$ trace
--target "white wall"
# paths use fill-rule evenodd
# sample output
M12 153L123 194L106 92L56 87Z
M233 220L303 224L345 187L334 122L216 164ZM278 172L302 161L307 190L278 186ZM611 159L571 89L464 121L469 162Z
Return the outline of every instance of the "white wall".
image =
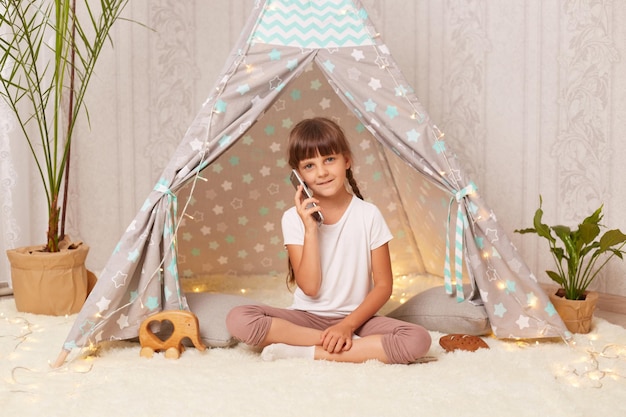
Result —
M533 236L518 236L513 229L530 226L541 192L548 221L571 224L605 202L605 225L626 230L626 163L623 130L626 126L626 30L626 2L605 0L586 2L570 0L365 0L364 5L421 100L455 147L482 193L538 277L550 265L545 245ZM115 48L102 57L89 102L92 129L81 128L76 154L69 232L92 246L88 261L92 270L102 268L121 234L142 203L215 80L244 23L253 0L133 0L127 15L153 29L122 22L115 28ZM613 263L597 289L626 296L626 263Z

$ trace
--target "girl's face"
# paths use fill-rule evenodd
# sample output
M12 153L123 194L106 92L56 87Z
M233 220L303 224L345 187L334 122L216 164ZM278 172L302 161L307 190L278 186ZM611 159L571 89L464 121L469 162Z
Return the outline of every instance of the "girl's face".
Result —
M342 154L334 154L322 156L318 154L318 156L313 158L303 160L299 162L298 170L304 181L313 192L316 198L331 197L341 192L347 192L345 188L346 171L350 166L350 160Z

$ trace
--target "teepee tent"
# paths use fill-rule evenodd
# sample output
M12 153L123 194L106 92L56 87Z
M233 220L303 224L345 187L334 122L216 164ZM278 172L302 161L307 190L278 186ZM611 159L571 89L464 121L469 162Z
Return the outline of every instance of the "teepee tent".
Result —
M394 216L389 223L394 232L393 269L443 274L445 290L460 302L469 299L484 303L495 336L506 338L563 337L567 334L562 321L480 195L478 187L465 176L443 135L419 102L360 3L355 0L269 0L257 2L240 39L231 54L217 83L183 138L163 174L119 242L65 341L64 350L108 340L136 337L142 320L163 309L188 309L179 274L199 258L205 271L215 271L225 265L227 275L237 266L252 271L256 264L249 260L249 251L262 253L260 265L276 274L278 261L286 256L273 219L293 201L293 190L287 180L289 170L284 158L286 135L290 126L308 115L327 115L340 123L352 141L358 166L355 176L363 182L365 194L377 197ZM230 192L265 179L267 187L248 191L248 203ZM272 238L247 250L243 242L258 239L259 227L271 232ZM468 294L463 294L463 276L475 289ZM205 243L191 243L195 234L209 236ZM238 178L238 184L219 176L226 171ZM233 213L236 224L226 220L225 212ZM218 231L227 237L220 239L213 238ZM261 227L251 226L252 221L260 221ZM200 205L209 209L200 213ZM233 249L233 256L223 254Z

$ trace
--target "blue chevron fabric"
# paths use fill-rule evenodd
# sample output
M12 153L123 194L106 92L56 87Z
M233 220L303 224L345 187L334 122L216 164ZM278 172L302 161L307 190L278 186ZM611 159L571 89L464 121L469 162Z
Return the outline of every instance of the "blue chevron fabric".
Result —
M252 35L250 42L315 49L320 48L353 47L374 44L372 37L364 23L367 17L365 9L357 9L351 0L270 0L266 5L265 9L261 14L255 31Z

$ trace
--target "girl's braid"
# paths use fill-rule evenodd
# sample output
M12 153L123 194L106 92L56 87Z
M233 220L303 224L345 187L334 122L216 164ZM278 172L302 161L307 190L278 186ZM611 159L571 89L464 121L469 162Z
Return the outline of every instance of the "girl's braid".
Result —
M364 199L359 189L356 181L354 178L353 173L351 168L346 169L346 176L354 194L360 199L362 200Z

